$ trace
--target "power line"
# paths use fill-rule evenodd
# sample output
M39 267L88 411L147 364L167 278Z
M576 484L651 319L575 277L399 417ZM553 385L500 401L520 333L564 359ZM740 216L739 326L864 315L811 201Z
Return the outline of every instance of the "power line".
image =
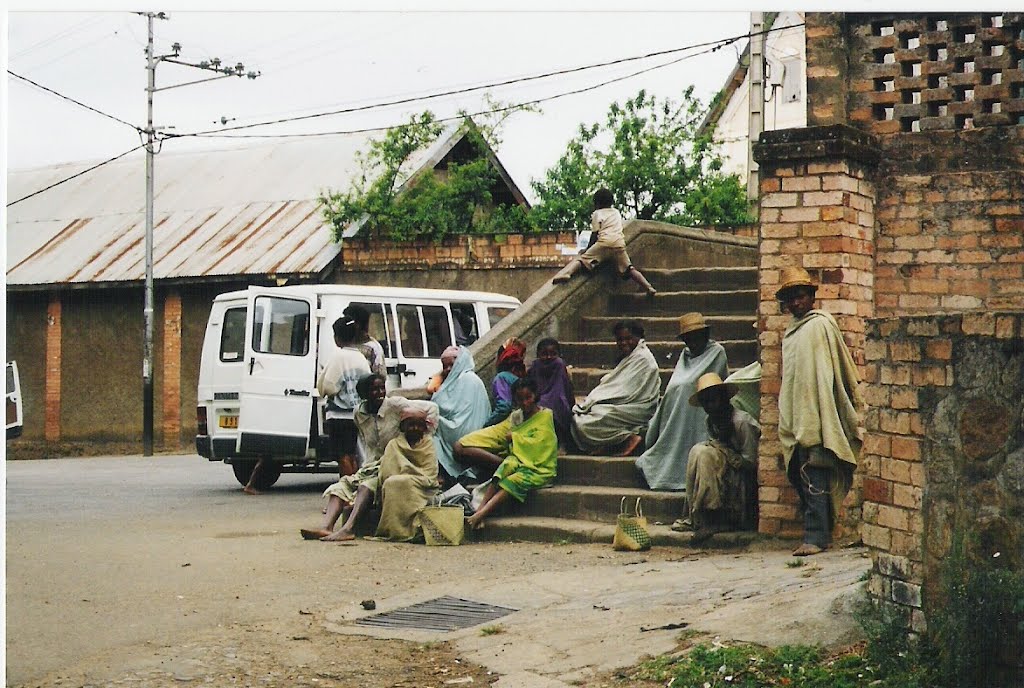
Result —
M14 77L30 84L42 90L50 93L86 109L130 127L138 132L142 131L139 127L117 117L92 107L72 98L40 84L32 80L18 74L8 69L7 73Z
M436 122L456 121L469 117L504 112L594 90L610 84L629 79L642 74L676 64L690 58L718 50L724 46L717 46L707 50L677 58L670 61L584 87L527 101L470 113L455 115L437 119ZM366 133L404 128L411 125L405 124L396 124L341 131L334 131L288 134L231 134L203 133L167 134L164 138L181 138L185 137L208 138L257 138L261 139L278 138L298 138Z
M522 77L413 97L404 98L325 112L253 123L218 129L193 132L180 136L198 136L259 127L364 111L454 95L459 95L471 92L570 74L597 68L610 66L711 46L713 50L694 53L687 58L713 51L744 38L749 38L756 34L747 33L731 37L629 57ZM762 35L779 29L770 29L758 33ZM644 70L633 75L640 74L650 70ZM615 79L605 83L611 83L621 79ZM382 129L378 127L368 131ZM671 62L661 66L675 63Z
M8 207L33 197L94 170L107 164L117 160L131 153L144 147L142 143L140 145L134 148L99 163L68 177L29 194L7 204Z

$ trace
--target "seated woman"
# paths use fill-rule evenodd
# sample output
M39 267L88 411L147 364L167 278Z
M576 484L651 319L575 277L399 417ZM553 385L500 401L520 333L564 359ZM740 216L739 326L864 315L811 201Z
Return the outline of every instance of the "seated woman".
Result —
M355 474L343 477L324 491L323 496L329 500L319 529L300 529L302 537L308 540L345 541L354 539L356 526L360 517L373 501L378 488L378 476L381 458L388 443L400 434L399 427L402 410L408 406L426 411L429 425L436 428L438 413L436 404L426 401L410 401L399 395L386 396L384 375L372 374L359 379L356 388L362 402L355 411L354 420L366 452L364 463ZM343 527L335 532L331 532L342 514Z
M439 421L434 437L438 461L443 472L442 480L447 488L457 481L471 482L480 479L473 467L462 464L453 455L453 444L465 435L482 428L491 411L490 401L485 386L474 370L474 360L468 349L461 347L450 347L441 354L443 380L430 398L437 406L439 411Z
M539 406L536 383L527 377L513 383L512 392L516 408L505 421L465 436L455 444L455 454L461 461L481 466L493 475L480 506L467 522L473 528L482 528L484 519L510 496L520 502L524 502L529 491L543 487L555 479L557 464L557 441L552 412Z
M567 446L571 441L572 406L575 402L573 387L565 364L560 355L560 347L558 341L552 338L544 338L537 343L537 357L529 368L528 377L536 383L538 391L538 405L552 411L556 433L561 446Z
M760 426L750 415L732 406L729 399L738 392L735 385L723 382L717 373L707 373L698 380L696 391L688 402L694 406L702 406L707 415L707 428L710 439L696 445L690 450L687 468L686 487L693 544L703 543L716 532L753 527L756 501L756 472ZM681 529L674 524L672 530Z
M526 375L524 359L526 347L519 339L513 337L508 339L498 349L496 364L497 373L492 382L492 392L494 399L494 406L492 412L485 422L484 427L493 425L506 419L511 412L513 407L511 388L514 382Z
M573 407L572 437L581 450L594 454L611 454L625 456L632 454L642 441L642 436L657 406L660 384L658 364L643 338L645 330L636 322L618 322L613 329L619 354L618 363L612 371L604 376L583 402Z
M396 541L411 541L417 533L416 515L438 491L438 465L434 442L428 436L427 414L421 409L406 407L402 413L400 425L401 434L389 442L381 459L379 477L382 510L375 537Z
M648 427L645 438L646 450L635 460L650 489L680 491L686 488L687 458L692 447L708 438L706 427L706 415L702 408L689 405L687 401L694 392L699 378L706 373L714 372L723 377L729 373L726 352L722 345L710 338L710 329L701 313L691 312L679 318L679 338L684 345L660 403Z

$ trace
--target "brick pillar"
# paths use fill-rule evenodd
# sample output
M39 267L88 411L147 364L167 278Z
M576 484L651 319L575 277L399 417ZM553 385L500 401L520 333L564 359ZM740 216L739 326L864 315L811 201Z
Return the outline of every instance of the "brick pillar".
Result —
M761 172L759 255L759 324L762 372L760 421L762 426L759 467L760 532L791 537L803 532L796 491L787 482L778 434L778 397L781 380L781 339L792 317L781 311L775 296L782 267L793 265L804 266L819 285L816 306L834 314L857 363L864 364L865 319L874 315L873 290L875 219L874 214L875 192L870 176L880 155L870 136L844 125L764 132L754 150ZM859 476L848 500L848 516L859 517Z
M45 350L45 405L44 436L47 441L59 441L61 433L61 380L62 356L61 352L62 342L62 302L60 293L53 292L50 296L47 312L47 321Z
M181 444L181 326L182 308L181 295L175 290L171 290L165 297L163 307L162 354L162 388L160 393L162 400L162 429L164 446L170 449L178 449Z

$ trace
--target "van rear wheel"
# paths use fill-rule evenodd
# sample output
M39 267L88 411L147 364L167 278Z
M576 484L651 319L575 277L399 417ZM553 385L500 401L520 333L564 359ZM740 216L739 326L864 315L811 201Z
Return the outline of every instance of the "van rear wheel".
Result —
M254 487L258 490L267 489L275 484L279 478L282 472L282 467L280 463L272 460L264 461ZM234 475L239 483L244 486L247 485L257 462L245 460L247 461L236 461L231 464Z

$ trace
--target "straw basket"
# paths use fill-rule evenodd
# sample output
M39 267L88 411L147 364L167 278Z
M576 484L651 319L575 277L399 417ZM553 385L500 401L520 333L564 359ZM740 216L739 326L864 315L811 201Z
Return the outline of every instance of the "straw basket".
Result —
M464 509L459 506L429 506L423 508L419 513L419 519L424 535L426 546L443 546L460 545L464 538Z

